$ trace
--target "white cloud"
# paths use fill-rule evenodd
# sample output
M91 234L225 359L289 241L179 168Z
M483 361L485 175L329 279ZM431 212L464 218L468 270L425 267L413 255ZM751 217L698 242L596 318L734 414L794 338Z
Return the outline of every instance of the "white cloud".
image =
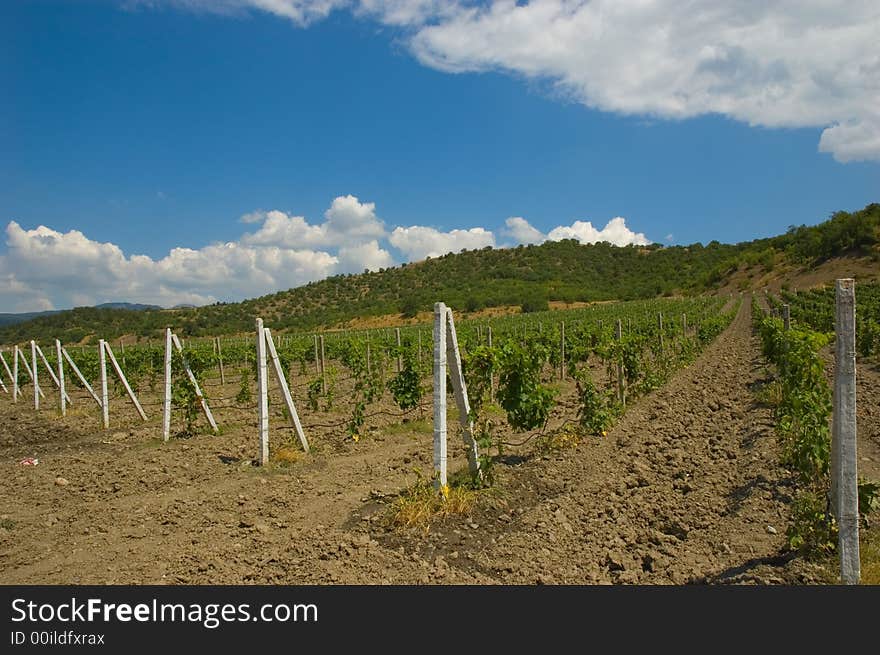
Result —
M301 26L326 17L334 9L347 8L357 15L404 29L404 40L421 63L448 72L501 71L551 83L557 92L592 108L628 115L678 119L716 113L754 126L823 128L819 148L841 161L880 160L880 4L875 0L705 0L696 3L673 0L499 0L489 3L455 0L141 0L140 5L171 4L192 9L220 12L260 10L284 17Z
M873 0L716 0L690 4L671 0L591 0L536 0L525 5L506 0L457 13L453 18L415 30L410 42L414 53L424 64L451 72L500 70L554 82L557 90L592 108L619 113L677 119L715 113L754 125L770 127L828 127L822 137L822 148L840 160L880 159L880 4Z
M407 259L414 261L421 260L427 257L437 257L450 252L457 252L463 249L478 249L488 246L495 246L495 239L493 233L481 227L472 228L466 230L456 229L446 232L441 232L434 228L422 226L396 227L389 237L390 244L405 254Z
M394 260L388 251L381 248L375 239L366 243L350 247L344 247L339 249L339 262L338 271L344 273L360 273L366 270L374 271L383 268L394 266Z
M0 307L10 307L9 311L25 311L115 301L143 302L168 306L180 303L205 304L221 299L242 299L296 286L325 277L335 272L339 259L329 253L305 249L295 250L273 247L253 247L237 243L213 244L200 249L175 248L166 256L157 260L141 255L126 257L117 245L92 241L76 229L64 234L44 226L27 231L13 221L6 228L8 252L0 258Z
M134 8L167 5L192 11L234 15L253 10L259 10L290 20L300 26L306 26L318 20L325 18L335 9L349 5L348 0L121 0L124 7Z
M333 201L330 208L325 212L326 224L326 231L330 240L339 239L349 240L353 238L374 237L380 237L385 235L385 229L383 223L375 214L375 204L369 202L361 203L356 196L349 195L336 197Z
M356 5L354 12L359 15L372 17L387 25L406 26L421 25L429 21L452 17L461 11L461 7L456 2L449 0L360 0Z
M590 222L577 220L569 226L558 226L554 228L546 235L532 225L525 219L521 217L511 217L505 220L506 228L503 233L513 238L515 242L524 244L541 243L547 240L575 239L584 244L589 244L605 241L617 246L638 245L648 245L651 241L642 233L637 233L629 229L623 217L616 217L610 220L603 229L597 230Z
M257 210L245 214L240 217L239 221L246 224L251 224L263 222L267 218L267 213L261 210Z
M843 124L839 124L824 130L821 136L819 146L819 151L831 153L835 159L841 162L859 161L875 159L880 159L880 112L875 119L856 120ZM880 70L878 70L878 77L880 77Z
M570 226L559 226L549 232L548 239L552 240L575 239L584 244L590 244L605 241L617 246L636 245L648 245L650 242L644 234L631 231L626 225L624 217L615 217L609 221L601 231L594 228L591 222L577 220Z
M513 238L515 242L525 244L540 243L547 239L542 232L535 228L527 221L521 217L508 217L505 222L506 228L502 233Z
M348 195L335 198L325 214L326 221L322 224L316 225L309 224L303 216L293 216L278 210L266 212L253 212L240 217L242 222L250 224L262 221L262 226L254 233L247 234L242 238L242 242L251 245L275 245L290 248L315 247L338 247L344 244L350 244L385 235L385 229L381 220L376 216L374 203L367 202L361 203L356 196Z
M292 216L276 209L263 214L261 227L254 233L245 234L241 240L243 244L258 246L275 246L289 248L313 247L326 245L330 242L325 225L310 225L303 216ZM253 223L260 219L249 218L246 222ZM255 213L244 215L252 218Z

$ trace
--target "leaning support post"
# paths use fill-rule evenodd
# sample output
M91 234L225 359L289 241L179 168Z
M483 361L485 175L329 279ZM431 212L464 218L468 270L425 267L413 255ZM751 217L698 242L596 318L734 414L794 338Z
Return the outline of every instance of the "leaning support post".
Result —
M39 386L38 381L37 358L36 344L34 340L30 341L32 357L32 374L34 389L34 409L39 411Z
M6 360L3 356L3 352L0 352L0 360L5 371L9 377L13 388L13 402L17 401L16 400L16 387L14 378L12 373Z
M13 402L17 402L18 394L19 396L18 374L19 352L18 345L14 346L13 365Z
M24 350L16 348L17 360L20 359L21 363L32 382L34 382L36 388L41 398L45 399L45 395L37 383L35 377L34 372L29 364ZM18 394L22 394L21 390Z
M309 445L305 435L284 374L269 328L263 327L266 338L266 344L268 347L268 354L279 382L287 409L300 442L305 452L309 453Z
M36 344L36 348L37 354L40 358L48 372L56 388L62 389L62 386L58 377L46 358L43 352L38 344ZM69 396L64 392L65 399L71 404L73 404Z
M256 318L257 387L258 401L258 428L260 449L259 454L259 464L264 467L269 461L269 432L268 391L266 349L266 342L262 318ZM317 335L315 339L317 356ZM316 356L316 366L318 361Z
M6 371L6 375L8 375L12 386L12 402L18 401L18 386L16 383L15 377L9 369L9 364L6 363L6 359L3 355L3 353L0 353L0 362L3 362L3 367ZM18 370L17 366L15 370Z
M176 350L180 353L183 366L189 380L193 387L200 404L202 410L214 433L218 433L218 427L215 421L196 378L191 369L183 352L183 349L177 336L172 332L171 337Z
M62 348L60 340L56 339L55 344L57 367L57 377L60 391L59 396L61 413L62 417L66 416L67 409L66 402L68 398L65 389L64 366L62 352Z
M783 304L782 309L782 316L784 324L784 330L788 331L791 329L790 314L790 306L787 304Z
M459 414L459 421L462 429L463 439L466 447L470 473L477 478L481 477L478 446L474 438L473 422L470 413L470 407L466 384L463 374L455 327L451 308L447 308L446 331L446 343L447 361L455 399Z
M98 406L101 407L101 401L100 399L89 383L85 378L63 345L61 350L63 355L71 369L73 370L77 377L93 398Z
M838 279L836 283L836 319L835 324L836 340L833 405L832 444L832 506L839 526L838 541L841 580L842 584L859 584L860 578L859 525L857 455L855 336L855 285L853 279Z
M126 392L142 419L147 422L147 417L141 405L129 384L125 375L122 369L117 361L109 343L105 341L104 346L106 353L109 357L112 366L115 372L122 383Z
M106 365L105 342L103 339L99 339L99 346L100 375L101 381L101 396L102 420L104 429L109 429L109 412L108 389Z
M171 328L166 328L165 335L165 344L163 364L164 380L163 422L163 440L167 442L170 437L170 424L171 418L172 396L172 333Z
M446 359L446 307L444 303L439 302L434 305L434 317L433 340L434 347L433 360L433 414L434 465L435 485L441 491L447 490L447 436Z

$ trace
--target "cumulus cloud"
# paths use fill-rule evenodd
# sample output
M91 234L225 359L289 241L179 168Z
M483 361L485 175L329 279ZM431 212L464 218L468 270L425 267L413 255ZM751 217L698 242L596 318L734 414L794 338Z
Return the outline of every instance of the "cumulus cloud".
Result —
M527 221L521 217L508 217L505 222L506 228L502 233L510 237L517 243L527 244L540 243L546 240L546 236L539 230L535 228Z
M250 212L239 219L245 224L260 226L234 242L212 244L199 248L175 248L159 260L138 254L128 256L115 244L92 240L76 229L63 233L42 225L27 231L13 220L6 227L7 252L0 256L0 305L3 311L29 311L121 301L143 302L167 306L183 303L200 305L222 300L239 300L293 287L338 273L359 272L394 266L392 255L380 246L377 239L386 233L383 224L375 214L375 203L361 202L353 195L336 197L325 213L325 222L314 226L301 216L293 216L279 210Z
M431 227L420 226L396 227L389 237L389 243L405 254L407 259L415 261L424 259L428 257L437 257L450 252L457 252L463 249L478 249L488 246L495 246L495 238L493 233L481 227L477 227L465 230L459 229L443 232Z
M757 126L827 128L822 137L822 148L840 160L880 159L880 39L880 4L870 0L809 1L769 0L764 2L720 0L691 3L663 0L644 2L640 0L536 0L524 5L510 0L458 12L453 18L420 28L411 36L411 47L421 62L448 72L502 70L530 77L552 80L558 90L590 107L612 112L677 119L715 113Z
M77 230L62 233L43 226L28 231L12 220L6 228L7 252L0 259L0 305L12 311L31 311L115 301L133 301L169 306L181 303L201 305L223 299L241 299L295 286L333 274L339 259L326 252L310 250L293 250L276 247L250 247L237 243L213 244L200 249L175 248L158 261L143 255L126 256L115 244L93 241Z
M382 248L375 239L365 243L349 247L340 248L339 253L338 271L342 273L360 273L366 270L372 271L393 266L394 261L390 253Z
M326 232L331 240L342 238L347 239L369 237L380 237L385 235L385 229L381 220L375 215L375 203L361 203L357 197L350 195L335 197L330 207L325 213L326 223Z
M512 217L505 220L506 228L503 232L514 239L516 243L530 244L553 240L574 239L583 244L591 244L605 241L617 246L638 245L647 245L652 242L642 233L637 233L628 228L624 217L616 217L610 220L601 230L597 229L588 221L575 220L570 226L558 226L552 229L546 235L532 225L525 219L521 217Z
M626 225L624 217L615 217L609 221L603 229L599 230L593 227L592 222L576 220L571 226L559 226L549 232L548 239L552 240L575 239L582 243L587 244L605 241L617 246L636 245L648 245L650 242L644 234L631 231Z
M312 247L326 245L329 241L327 234L326 226L309 224L304 216L292 216L278 210L273 210L261 214L262 224L256 232L245 234L241 240L244 244L255 246L274 246L290 248ZM255 219L250 218L245 222L242 216L243 222L253 223L260 219ZM247 214L248 218L255 214Z
M315 247L330 247L384 236L386 232L382 221L376 216L374 203L367 202L361 203L356 196L348 195L335 198L325 214L325 222L318 225L309 224L304 216L294 216L278 210L245 214L240 220L247 224L262 222L261 226L256 232L247 234L242 238L242 242L249 245L274 245L290 248Z
M874 0L709 0L697 3L674 0L497 0L490 3L454 0L151 0L145 4L170 4L211 11L260 10L284 17L301 26L325 17L335 9L346 8L361 17L402 28L402 38L416 58L425 65L448 72L499 71L550 82L558 93L592 108L628 115L680 119L710 114L722 115L754 126L823 128L818 150L832 154L838 161L880 160L880 5Z

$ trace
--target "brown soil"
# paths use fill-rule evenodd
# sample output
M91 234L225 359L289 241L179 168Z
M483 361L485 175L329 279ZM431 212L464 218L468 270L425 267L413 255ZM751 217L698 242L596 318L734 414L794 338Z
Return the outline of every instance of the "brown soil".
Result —
M415 420L401 425L395 416L378 417L371 432L356 444L317 424L340 418L310 413L297 399L314 451L298 461L261 468L250 465L256 449L252 412L217 409L223 432L161 443L157 421L139 425L130 409L114 415L113 423L130 427L100 431L96 408L77 395L76 411L58 419L51 403L37 415L26 400L13 406L5 395L0 402L0 580L4 584L207 583L329 584L342 583L644 583L681 584L691 582L805 583L830 581L824 569L784 554L791 481L778 462L771 409L756 404L753 390L767 375L750 330L747 300L731 327L689 367L677 373L665 387L637 401L605 438L586 437L576 448L543 451L532 442L509 450L495 466L499 479L495 487L483 493L472 515L445 519L427 531L390 529L386 520L389 502L420 475L430 475L432 452L430 422ZM861 378L859 422L865 471L880 467L880 376L872 369ZM570 387L565 387L556 423L573 419L576 411ZM291 443L292 434L273 419L272 448ZM449 469L465 466L459 447ZM28 455L40 458L37 467L18 464Z
M832 285L837 278L853 278L858 282L868 282L880 280L880 262L870 257L859 257L847 256L833 258L819 264L798 266L784 263L777 264L772 270L768 271L761 266L744 267L732 274L716 292L719 296L744 290L778 292L785 286L794 289L804 290L827 285Z

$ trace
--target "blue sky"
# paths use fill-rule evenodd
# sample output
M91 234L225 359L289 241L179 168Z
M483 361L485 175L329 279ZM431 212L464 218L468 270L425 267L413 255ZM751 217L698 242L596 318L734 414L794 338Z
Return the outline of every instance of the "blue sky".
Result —
M415 0L228 0L82 1L14 0L0 4L0 219L7 234L0 251L0 312L55 308L117 300L163 303L244 299L332 274L390 265L450 250L567 237L638 243L733 242L777 234L792 224L817 223L838 209L854 210L878 199L880 176L880 120L876 80L880 77L879 11L865 2L844 26L829 7L794 16L780 8L762 13L748 2L719 3L730 14L682 32L681 38L650 49L658 20L625 1L603 15L599 34L593 5L552 1L466 5ZM777 23L790 32L790 44L766 36ZM731 18L752 21L750 30L730 32ZM836 49L811 60L815 40ZM555 38L544 38L561 24L568 27ZM799 58L790 54L792 42L805 50ZM840 46L844 29L851 46Z

